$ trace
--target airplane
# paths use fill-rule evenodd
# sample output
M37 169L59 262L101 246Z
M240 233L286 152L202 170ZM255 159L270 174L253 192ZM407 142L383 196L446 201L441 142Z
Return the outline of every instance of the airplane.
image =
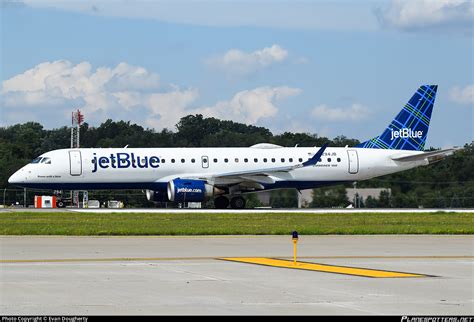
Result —
M326 144L320 147L284 147L268 143L260 143L247 148L82 148L55 150L42 154L13 174L8 180L10 184L25 188L67 190L121 189L144 189L149 202L204 202L213 198L215 208L222 209L228 208L241 209L246 205L242 194L280 188L311 189L328 185L365 180L430 164L453 154L458 148L423 152L438 85L422 85L380 135L352 147L330 147Z

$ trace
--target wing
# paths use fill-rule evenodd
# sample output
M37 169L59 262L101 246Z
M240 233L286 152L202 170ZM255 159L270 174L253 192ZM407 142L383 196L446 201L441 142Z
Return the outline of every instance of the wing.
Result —
M275 178L291 178L290 171L297 169L316 165L318 163L328 144L324 144L315 154L314 156L305 162L296 165L279 167L257 169L253 170L247 170L223 173L192 175L186 175L180 176L180 178L189 179L197 179L206 180L211 184L218 186L222 185L229 186L238 184L243 187L255 189L263 189L263 184L270 184L275 182Z

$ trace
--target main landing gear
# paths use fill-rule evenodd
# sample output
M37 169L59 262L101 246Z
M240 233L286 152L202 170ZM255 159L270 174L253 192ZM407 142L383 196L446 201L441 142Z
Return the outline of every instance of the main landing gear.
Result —
M236 196L231 198L230 202L228 198L224 196L220 196L214 199L214 204L216 209L227 209L230 203L231 209L241 209L245 208L246 200L241 196Z
M214 199L214 205L216 209L226 209L229 205L229 200L228 198L223 196L220 196Z

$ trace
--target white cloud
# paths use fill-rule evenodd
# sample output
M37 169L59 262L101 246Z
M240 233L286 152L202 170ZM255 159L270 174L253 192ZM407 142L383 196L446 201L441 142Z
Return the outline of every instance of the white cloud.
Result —
M206 64L231 74L239 74L243 75L252 73L256 71L267 67L273 64L283 62L288 56L288 51L278 45L275 44L270 47L268 47L248 53L237 49L232 49L226 52L225 54L208 59Z
M415 30L448 29L463 30L468 33L472 33L474 18L474 2L470 0L392 0L387 7L377 9L376 13L382 25L403 30Z
M144 67L133 66L123 62L113 68L101 67L94 70L89 62L82 62L75 65L65 59L53 62L45 62L7 80L2 83L2 91L5 108L4 112L14 119L19 110L34 110L40 108L43 115L52 111L65 115L69 111L75 108L80 108L85 114L88 121L102 121L106 118L129 117L134 120L146 116L133 113L134 108L145 108L152 117L160 117L164 120L168 119L164 115L173 114L171 106L181 107L183 98L189 97L189 92L193 93L191 101L198 95L196 90L187 90L181 91L176 88L171 93L160 93L160 75L147 71ZM166 124L172 126L175 124Z
M213 106L200 108L192 112L202 114L207 117L214 117L222 119L228 119L249 124L255 124L261 119L273 117L278 113L278 109L276 105L280 101L292 96L299 95L302 91L297 88L292 88L284 86L280 87L269 87L267 86L239 92L229 101L220 101Z
M138 91L150 90L159 88L159 75L150 73L143 68L121 63L114 68L101 67L93 71L90 62L82 62L76 65L66 60L42 63L23 73L2 82L2 92L7 107L44 106L56 107L60 105L65 105L69 102L74 102L91 115L95 112L120 107L127 109L133 105L131 99L133 98L138 102L143 93Z
M463 88L457 86L452 88L450 91L449 95L451 100L457 103L462 104L473 105L474 107L474 84L470 85L468 85Z
M157 128L167 128L172 129L178 122L180 118L192 113L188 109L192 103L196 100L199 94L196 89L192 89L181 91L179 89L175 89L174 91L166 93L154 93L148 96L146 100L145 105L149 108L151 115L147 117L146 124L149 126Z
M128 90L126 91L135 90L143 91L148 90L155 90L159 87L160 81L159 76L153 73L149 73L145 68L131 66L125 63L120 63L112 72L113 75L106 85L108 90L116 91L121 90Z
M286 98L300 94L302 90L285 86L279 87L269 87L267 86L239 92L233 96L233 98L227 101L219 101L215 105L193 108L191 106L198 96L197 90L179 91L161 94L152 94L147 104L153 111L153 116L147 119L147 125L160 128L165 127L170 128L176 124L180 118L190 114L201 114L206 117L212 117L250 124L256 124L262 119L274 117L278 112L277 104Z
M82 62L75 65L65 59L59 61L42 63L27 71L2 82L2 100L4 107L2 111L7 122L15 122L35 119L45 121L58 120L55 126L66 123L72 109L80 108L86 116L86 121L93 124L103 121L108 118L129 120L157 128L173 128L180 118L186 115L200 113L204 115L253 124L263 119L275 116L278 112L278 103L287 98L301 93L300 89L285 86L277 87L260 87L239 92L228 101L221 101L211 106L198 107L194 105L200 92L195 88L182 89L172 84L166 84L171 90L165 91L160 88L160 79L158 74L150 72L144 68L121 63L114 68L100 67L94 70L89 62Z
M314 118L324 121L357 121L365 119L370 115L370 110L366 107L360 104L352 104L350 107L346 108L330 107L324 104L314 107L311 114Z

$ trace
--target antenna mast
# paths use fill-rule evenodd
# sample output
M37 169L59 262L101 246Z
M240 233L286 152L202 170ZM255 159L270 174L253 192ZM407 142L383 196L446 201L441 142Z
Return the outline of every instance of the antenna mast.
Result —
M73 111L72 114L71 140L71 149L78 148L80 147L80 125L83 123L84 119L84 115L82 114L81 113L79 109L77 111ZM78 208L80 207L79 198L79 191L71 191L71 197L72 205ZM84 192L84 195L87 195L87 192Z

